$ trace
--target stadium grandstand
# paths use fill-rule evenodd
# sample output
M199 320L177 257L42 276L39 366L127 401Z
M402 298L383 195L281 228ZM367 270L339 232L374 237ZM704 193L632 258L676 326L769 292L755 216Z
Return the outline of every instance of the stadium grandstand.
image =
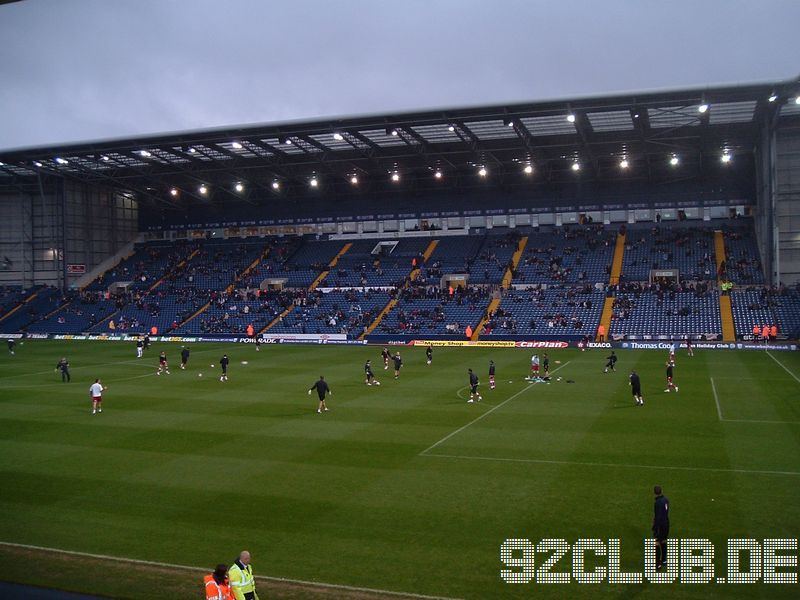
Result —
M16 584L57 589L50 598L65 598L60 590L108 598L200 598L201 584L232 582L240 597L327 598L518 598L532 589L506 583L580 582L580 587L537 586L541 598L615 598L643 582L792 584L725 587L731 598L796 597L797 510L800 335L800 80L259 125L0 152L0 331L9 348L0 362L0 430L8 492L0 498L0 550L8 567L0 580L0 596L21 597ZM674 502L666 529L650 525L652 500L667 511L661 483ZM547 570L572 549L575 574L557 568ZM701 599L706 587L688 585L677 596ZM749 573L736 553L749 552ZM532 556L551 557L534 570Z
M800 234L797 150L800 146L800 83L796 81L672 91L242 127L3 152L0 156L1 256L0 332L11 335L124 335L155 331L183 336L328 336L380 342L398 338L564 340L594 337L600 324L612 339L749 339L755 325L777 325L780 340L800 335Z

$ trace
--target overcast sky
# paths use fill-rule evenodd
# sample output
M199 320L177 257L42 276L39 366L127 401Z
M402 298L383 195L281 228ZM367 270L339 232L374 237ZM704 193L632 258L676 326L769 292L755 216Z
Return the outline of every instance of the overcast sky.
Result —
M800 0L104 0L25 0L0 6L0 149L242 124L556 98L630 91L787 79L800 75L797 27L800 22Z

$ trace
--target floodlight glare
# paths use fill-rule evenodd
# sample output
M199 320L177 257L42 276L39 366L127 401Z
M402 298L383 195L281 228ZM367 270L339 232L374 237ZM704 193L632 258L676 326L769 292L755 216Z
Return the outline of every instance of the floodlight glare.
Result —
M176 188L172 188L170 191L171 196L175 197L176 196L178 195L178 191Z
M37 167L41 167L43 166L41 162L35 160L33 164Z
M702 103L704 104L699 105L698 110L701 114L708 112L709 106L707 103Z
M773 94L769 96L768 101L771 103L776 101L778 97L776 94Z
M280 183L277 181L273 181L272 183L272 187L274 190L278 190L280 187Z
M580 170L581 167L579 162L573 162L571 166L571 169L576 172Z
M436 172L435 170L434 177L437 179L441 179L443 176L442 172L438 170Z
M234 149L242 149L243 147L241 143L237 141L233 141L231 145Z
M310 186L315 188L318 187L319 182L318 181L316 178L317 177L315 177L310 180Z
M571 123L574 123L576 120L576 118L574 114L569 114L567 117L567 121Z
M101 160L105 161L109 161L111 159L107 156L103 155L102 157L101 155Z
M527 174L531 174L533 171L533 169L532 165L526 165L523 170Z
M345 138L343 136L341 133L337 132L333 134L333 136L334 140L341 141Z
M190 147L188 151L193 154L197 152L197 151L194 147Z
M235 185L235 190L240 193L244 191L244 186L241 182L237 182Z
M484 177L486 177L488 172L487 171L485 167L481 167L479 171L478 172L479 176Z
M286 138L284 142L287 145L292 145L292 140L288 138Z
M670 159L670 165L675 166L677 166L679 163L679 159L677 155L673 155Z
M392 181L395 182L399 182L400 178L399 174L395 172L391 176Z
M205 195L208 193L208 189L206 185L204 184L199 187L199 192L201 195Z
M799 96L795 98L795 104L796 104L800 105L800 96Z
M141 149L140 154L142 157L148 157L152 156L150 152L146 150L142 150Z
M351 184L356 185L358 184L358 178L356 175L352 175L350 179Z
M453 132L455 131L455 127L452 125L448 126L448 132Z
M56 163L64 165L69 163L68 162L67 160L60 157L56 157L55 160Z
M726 150L721 157L721 161L726 164L730 162L731 160L731 156Z
M626 169L629 167L629 163L627 159L623 159L620 163L620 168L625 169Z

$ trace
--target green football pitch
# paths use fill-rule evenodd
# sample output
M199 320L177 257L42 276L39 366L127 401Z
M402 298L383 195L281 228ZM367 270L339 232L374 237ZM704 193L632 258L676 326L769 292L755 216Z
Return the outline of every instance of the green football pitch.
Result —
M618 351L617 373L602 373L607 350L549 350L553 380L549 383L527 383L531 349L435 348L433 364L426 366L424 348L399 347L405 363L397 381L383 366L376 346L264 345L194 344L187 371L178 368L180 345L156 342L140 360L130 342L28 341L0 357L0 451L3 481L0 503L0 551L5 566L1 579L127 598L202 597L201 572L169 574L169 564L212 569L217 562L229 563L245 548L251 552L256 575L423 595L463 598L728 597L799 597L799 584L637 584L575 584L572 550L548 570L568 574L570 584L504 583L502 562L500 549L506 539L530 539L532 549L544 539L621 541L621 571L643 573L645 539L650 535L655 484L670 498L672 538L709 540L715 549L715 576L726 576L727 539L800 538L800 353L696 350L694 358L680 350L674 375L680 392L664 393L666 351ZM306 392L321 373L330 384L329 413L316 413L316 396ZM106 386L103 414L92 415L87 388L98 376ZM635 407L627 383L631 368L641 375L645 406ZM481 377L482 402L467 404L469 366ZM160 566L119 563L100 568L104 560L81 553L165 563ZM72 382L64 385L54 368L61 355L70 360ZM363 363L371 358L380 386L364 386ZM157 356L162 349L168 353L172 374L156 376ZM229 381L220 383L218 362L223 351L230 355ZM288 592L277 587L272 597L311 597L315 590ZM608 558L586 553L587 570L608 564ZM497 364L497 389L488 389L488 360ZM323 597L359 597L360 592L336 588ZM550 553L535 553L535 569L542 568ZM259 581L263 600L276 582ZM798 574L797 560L784 571ZM63 556L43 549L71 551Z

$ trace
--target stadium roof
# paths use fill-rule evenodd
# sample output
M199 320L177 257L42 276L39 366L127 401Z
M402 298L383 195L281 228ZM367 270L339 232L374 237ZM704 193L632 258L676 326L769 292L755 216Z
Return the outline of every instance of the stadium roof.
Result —
M495 183L507 187L586 180L600 181L641 180L658 182L695 177L717 167L724 153L732 157L751 157L764 127L786 119L800 122L800 80L711 88L648 92L506 105L429 110L417 112L242 126L0 152L0 190L39 193L41 183L52 182L53 178L114 187L163 207L186 208L194 199L203 203L235 200L260 204L282 196L297 197L320 192L336 195L396 190L431 191L448 185L463 189Z

